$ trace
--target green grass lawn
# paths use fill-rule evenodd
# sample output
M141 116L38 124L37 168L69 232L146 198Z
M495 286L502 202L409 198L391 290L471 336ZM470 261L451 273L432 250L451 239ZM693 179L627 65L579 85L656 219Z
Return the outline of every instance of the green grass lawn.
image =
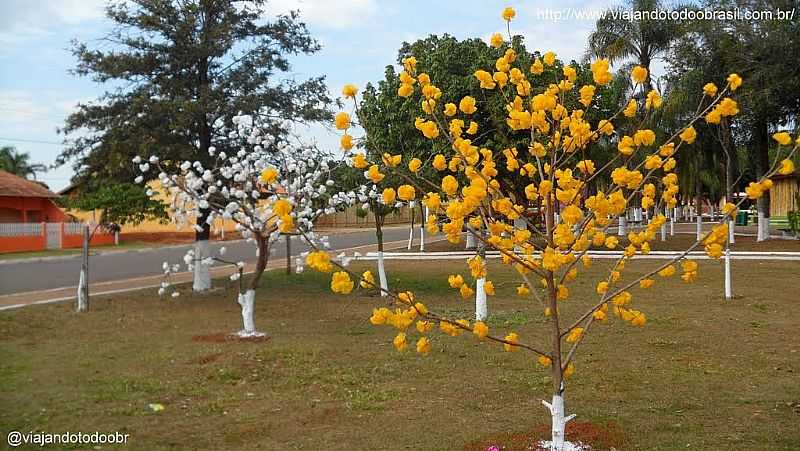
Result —
M487 444L518 445L536 434L547 433L549 414L540 402L551 397L548 373L537 368L531 353L504 353L502 347L465 335L453 338L432 332L433 351L425 358L413 352L399 354L392 348L393 330L368 324L371 309L386 302L370 295L335 296L329 292L327 276L308 272L290 277L277 270L268 274L256 301L256 324L273 338L261 343L217 342L207 336L239 330L240 318L233 292L160 299L151 291L93 299L91 313L77 316L67 303L0 312L0 428L4 430L129 432L132 449L421 450L484 449ZM734 266L736 300L722 300L721 264L701 261L699 281L688 286L675 277L646 291L634 290L634 307L648 314L648 324L641 329L613 320L593 329L576 361L577 372L567 383L567 412L578 414L578 425L598 432L597 449L666 450L795 450L800 448L800 300L797 262L737 262ZM469 273L461 263L387 263L392 286L413 290L430 308L468 317L473 303L457 298L445 282L448 272ZM490 327L496 334L514 330L527 342L536 342L547 330L539 307L514 295L515 279L492 262L489 276L496 281L498 295L490 298ZM595 277L571 284L572 298L563 304L562 315L573 316L594 298ZM654 262L629 263L630 277ZM588 275L598 276L604 264L598 261ZM164 404L163 412L150 411L149 403Z

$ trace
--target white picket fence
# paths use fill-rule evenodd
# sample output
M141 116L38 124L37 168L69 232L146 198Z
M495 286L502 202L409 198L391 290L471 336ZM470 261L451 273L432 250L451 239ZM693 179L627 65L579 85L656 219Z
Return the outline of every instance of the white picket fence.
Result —
M30 236L38 236L42 234L42 223L0 223L0 237Z

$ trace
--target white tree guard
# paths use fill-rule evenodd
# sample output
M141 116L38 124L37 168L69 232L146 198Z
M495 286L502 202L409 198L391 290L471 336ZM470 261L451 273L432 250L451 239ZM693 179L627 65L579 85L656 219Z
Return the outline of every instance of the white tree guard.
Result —
M240 337L264 337L266 334L256 331L254 321L254 306L255 290L250 289L244 292L239 294L237 301L241 307L241 311L243 323L243 329L236 334Z
M473 229L469 228L468 229L466 236L466 243L465 248L469 250L477 248L476 247L476 239L472 232L470 231Z
M378 251L378 267L379 281L381 289L381 296L383 297L388 296L388 283L385 268L384 255L384 251Z
M425 248L425 224L428 219L429 213L429 209L426 205L424 212L424 216L420 222L420 239L419 250L424 252Z
M767 221L763 210L759 209L758 213L757 234L757 241L763 241L768 239L769 234Z
M565 416L565 410L563 397L558 394L554 394L551 404L543 400L542 403L550 410L552 425L551 432L552 436L550 441L541 443L543 448L558 451L571 451L585 449L580 445L570 443L565 440L565 434L566 424L576 416L574 415Z
M486 278L481 278L476 281L475 310L475 317L476 321L484 321L487 319L488 315L487 294L486 296L485 286Z
M627 211L623 212L619 217L618 222L617 235L620 236L625 236L627 232L626 228L627 224Z
M730 249L726 248L724 257L725 275L725 298L729 301L732 297L732 281L731 260Z
M193 285L193 292L200 292L208 290L211 288L211 279L209 265L204 263L203 260L210 256L209 241L207 240L199 240L195 242Z
M78 289L77 290L77 312L84 312L88 311L88 301L85 296L85 292L84 287L87 282L85 272L83 267L80 272Z

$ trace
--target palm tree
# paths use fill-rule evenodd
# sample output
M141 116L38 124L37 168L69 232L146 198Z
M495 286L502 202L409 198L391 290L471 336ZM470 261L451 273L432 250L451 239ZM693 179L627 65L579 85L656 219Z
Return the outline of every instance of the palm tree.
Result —
M652 61L666 52L674 39L680 35L680 28L676 22L654 18L650 18L646 15L638 20L627 20L631 17L622 16L622 12L651 14L656 11L665 9L659 0L627 0L627 5L617 7L606 12L596 23L596 30L589 35L586 58L607 58L612 63L634 60L636 64L648 69L648 77L645 83L646 93L652 89L652 84L649 72Z
M42 164L30 162L30 153L17 151L13 146L4 146L0 148L0 169L24 178L31 176L36 179L36 172L42 172L47 170L46 166Z

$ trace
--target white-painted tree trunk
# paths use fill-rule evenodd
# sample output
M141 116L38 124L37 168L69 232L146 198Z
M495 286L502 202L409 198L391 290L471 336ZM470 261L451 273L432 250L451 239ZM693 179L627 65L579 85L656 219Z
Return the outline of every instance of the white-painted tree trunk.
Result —
M758 213L757 236L757 241L766 241L769 237L769 229L768 222L763 211L764 210L759 210Z
M243 329L236 334L241 337L263 337L265 334L256 330L254 322L254 304L255 290L249 289L243 293L239 293L237 301L241 307L241 311L243 323Z
M210 256L209 245L209 240L197 240L195 244L193 283L193 292L200 292L208 290L211 288L211 280L209 266L202 262L204 259Z
M407 245L407 250L409 250L409 252L412 248L414 233L414 227L413 222L409 230L409 237Z
M115 245L119 245L120 233L119 231L115 231L114 234L114 243Z
M378 267L379 281L381 289L381 296L388 296L388 283L385 268L384 255L383 251L378 251Z
M475 317L476 321L485 321L488 316L488 312L487 297L484 285L485 285L486 278L481 278L476 281L475 310Z
M88 300L85 295L85 284L87 283L85 271L82 267L80 272L78 289L77 292L77 306L76 308L77 312L84 312L88 311Z
M551 403L544 401L541 402L550 410L552 423L551 432L551 441L542 443L548 450L559 451L577 448L570 443L565 441L565 434L566 424L575 417L575 414L566 417L563 397L558 394L553 396Z
M677 213L677 208L673 209L670 216L670 236L674 236L675 234L675 224Z
M729 301L732 297L732 283L731 264L730 249L726 247L724 259L725 271L725 298Z
M734 219L730 219L729 222L729 243L734 245L735 241L735 223Z
M476 247L476 241L475 237L472 232L472 230L469 226L467 231L466 238L466 244L465 248L469 250L477 248Z
M419 250L424 252L425 248L425 223L427 220L429 214L428 211L428 207L425 208L424 218L421 219L419 228L420 234Z
M702 237L702 217L699 213L696 216L696 240L698 240L699 241Z
M625 236L627 232L626 228L627 224L627 211L625 211L619 216L618 220L618 224L617 235L620 236Z

